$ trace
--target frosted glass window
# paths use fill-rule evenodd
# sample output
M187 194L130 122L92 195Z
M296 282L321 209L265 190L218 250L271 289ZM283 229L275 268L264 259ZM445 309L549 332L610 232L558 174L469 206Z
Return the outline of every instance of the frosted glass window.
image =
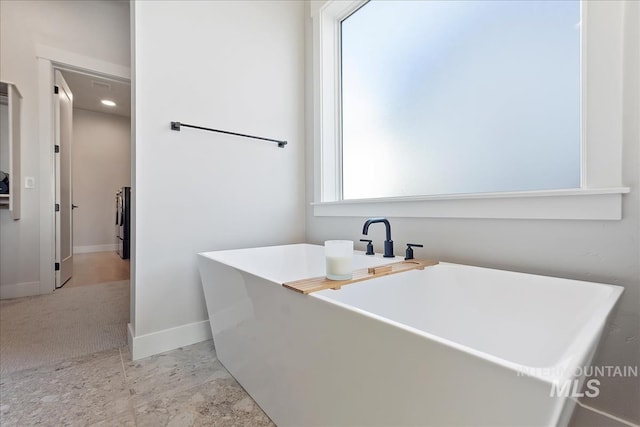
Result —
M341 22L342 150L343 199L580 188L580 1L371 1Z

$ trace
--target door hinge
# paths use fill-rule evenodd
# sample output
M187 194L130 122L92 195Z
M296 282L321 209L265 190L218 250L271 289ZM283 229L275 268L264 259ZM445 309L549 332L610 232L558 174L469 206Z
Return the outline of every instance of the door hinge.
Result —
M59 88L56 84L54 87L54 94L58 94L59 92Z
M55 206L55 212L59 212L60 210L60 204L56 203Z
M60 263L56 262L54 265L55 271L59 271L60 269Z
M60 146L58 145L54 145L54 152L56 153L60 153Z

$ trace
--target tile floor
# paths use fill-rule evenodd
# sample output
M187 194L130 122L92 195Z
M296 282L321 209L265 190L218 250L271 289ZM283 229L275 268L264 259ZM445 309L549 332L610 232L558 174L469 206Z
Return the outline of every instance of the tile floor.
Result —
M154 427L221 426L225 427L238 426L252 427L275 426L266 415L220 363L216 357L211 340L133 362L129 359L128 348L113 349L64 361L54 365L26 370L2 376L0 380L0 423L1 427L52 426L143 426ZM569 427L624 427L624 423L619 423L577 407Z
M0 423L1 427L18 426L212 426L275 426L266 415L218 361L211 341L207 341L137 361L131 361L126 348L108 350L68 360L49 366L26 370L3 376L0 382Z

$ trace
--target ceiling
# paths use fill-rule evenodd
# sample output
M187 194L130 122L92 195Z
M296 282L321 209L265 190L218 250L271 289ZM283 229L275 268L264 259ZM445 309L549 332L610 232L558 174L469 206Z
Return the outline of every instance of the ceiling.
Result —
M127 117L131 116L131 96L130 83L90 75L78 72L66 70L62 70L61 72L73 95L73 107L82 109ZM104 106L101 102L104 98L115 102L117 106L113 107Z

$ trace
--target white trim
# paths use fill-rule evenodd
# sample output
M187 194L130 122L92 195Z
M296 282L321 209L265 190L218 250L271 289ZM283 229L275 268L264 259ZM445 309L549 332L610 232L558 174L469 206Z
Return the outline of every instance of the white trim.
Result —
M0 286L0 299L7 299L24 297L29 296L37 295L41 294L40 289L40 282L22 282L24 283L19 283Z
M119 80L130 80L131 75L131 71L130 67L125 66L82 55L69 51L45 45L39 44L35 46L37 58L47 59L73 69L78 69L88 71L92 74L105 74L109 76L115 77Z
M52 61L42 58L37 58L38 68L39 141L40 151L40 289L41 294L52 292L55 288L55 273L54 269L55 255L55 217L54 206L55 200L54 177L54 153L53 149L54 133L54 122L53 87L54 83Z
M133 347L133 343L135 335L135 329L132 323L128 323L127 326L127 340L129 352L129 357L132 358Z
M208 340L212 338L212 334L209 321L204 321L196 322L139 336L135 336L131 324L129 324L130 346L133 360L139 359L185 346Z
M526 197L535 197L537 198L544 197L593 195L630 193L629 187L617 187L615 188L580 189L539 190L535 191L479 193L455 194L449 194L426 196L415 196L388 198L370 199L354 199L326 203L334 203L347 204L377 202L391 202L441 200L448 200L452 199L456 200L479 199L515 198ZM311 203L314 205L319 203Z
M130 80L132 70L128 67L45 45L36 45L36 52L38 68L39 141L40 153L40 293L49 293L55 289L55 273L53 267L55 260L55 213L53 209L55 201L54 176L54 154L53 150L54 132L54 106L52 92L54 81L54 67L81 70L100 75L110 76L119 80Z
M3 79L1 82L6 84L8 85L12 85L16 91L18 95L22 100L23 98L23 97L19 89L16 84L12 81ZM8 104L3 104L6 105Z
M583 89L582 108L581 187L578 191L538 192L514 192L498 194L462 195L341 201L340 161L338 68L339 64L339 22L364 2L359 0L339 1L312 1L310 9L313 26L313 66L314 201L313 206L315 216L361 216L382 215L410 217L549 219L621 219L621 195L629 191L622 183L622 101L624 2L582 2L583 36L581 42L582 69L581 82Z
M599 2L583 1L583 42L585 46L583 50L584 85L583 96L584 133L583 140L583 188L618 187L622 184L623 89L624 7L626 2Z
M131 168L130 175L131 180L130 227L130 307L131 335L128 348L133 349L133 338L135 335L135 327L137 319L136 314L137 305L138 301L136 292L137 280L137 273L136 266L137 254L136 237L137 233L136 224L137 213L136 202L137 197L136 194L136 166L137 162L136 153L136 92L137 88L136 77L136 30L135 26L136 20L136 7L139 7L135 1L130 1L130 38L131 88L130 92L131 96L130 134L131 138L130 153Z
M351 0L345 1L314 2L311 6L311 13L313 20L313 75L314 95L313 99L314 117L314 140L318 143L314 144L314 156L316 163L314 186L314 192L315 200L326 201L340 199L342 190L341 174L342 152L340 145L341 123L339 78L340 70L339 39L340 21L366 2L366 0ZM331 141L320 145L319 141Z
M355 216L359 217L376 216L399 217L450 218L536 219L608 220L620 220L622 216L622 195L630 192L629 188L608 188L593 190L561 190L526 192L494 193L395 198L391 199L367 199L317 203L312 203L315 216Z
M580 10L580 56L579 60L581 65L580 68L580 75L579 88L581 96L580 115L579 114L580 126L579 136L581 141L580 148L580 188L587 188L587 178L586 174L587 166L587 154L584 141L586 140L587 130L586 122L587 100L586 88L587 76L587 68L586 64L588 59L587 46L585 42L585 29L583 24L587 19L587 11L585 7L581 5Z
M23 125L22 100L23 98L17 86L13 83L5 82L7 86L8 135L9 151L8 153L9 163L9 176L14 178L9 181L9 188L8 209L13 220L20 220L21 212L22 187L21 183L22 175L21 161L22 130Z
M73 251L74 254L83 253L106 252L111 252L116 251L118 245L114 244L105 244L101 245L96 245L78 246L74 246Z

